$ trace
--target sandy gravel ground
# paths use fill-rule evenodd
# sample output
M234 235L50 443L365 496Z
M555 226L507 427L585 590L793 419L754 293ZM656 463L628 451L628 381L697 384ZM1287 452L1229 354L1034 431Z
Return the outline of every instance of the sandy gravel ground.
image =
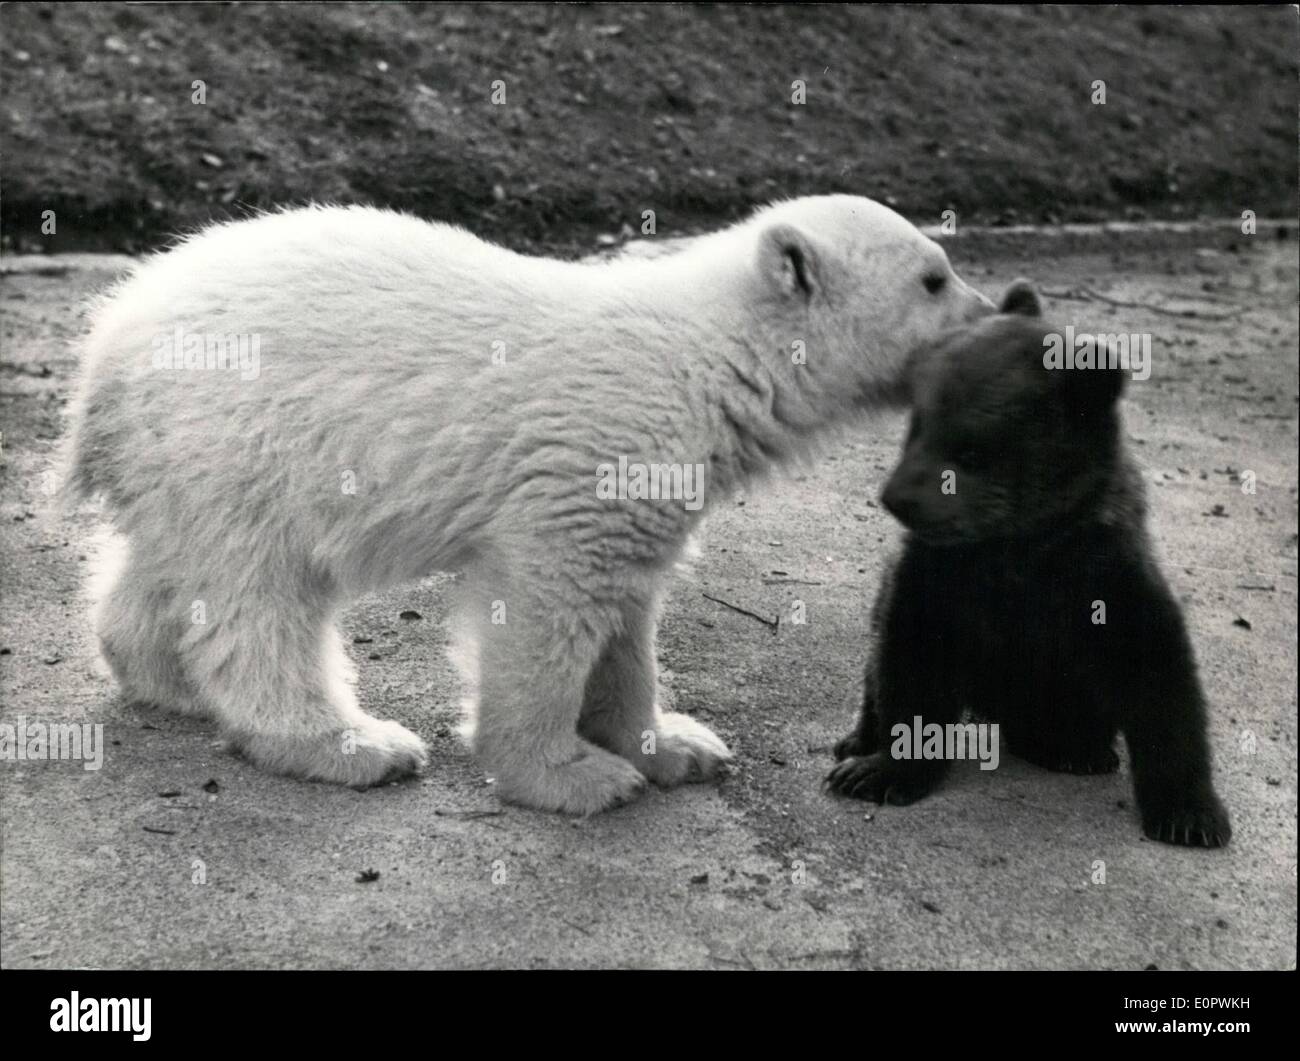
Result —
M1297 264L1294 240L1269 231L1254 237L1150 235L1118 240L1010 239L952 249L967 274L992 293L1017 273L1040 278L1055 312L1084 328L1152 332L1155 372L1129 389L1127 427L1150 484L1154 539L1189 621L1212 710L1216 771L1236 827L1232 847L1218 853L1170 848L1141 838L1126 773L1093 779L1052 774L1008 758L991 774L966 765L931 799L902 810L833 800L818 791L832 743L850 724L866 642L867 609L897 527L873 501L900 441L901 415L879 417L830 449L814 474L780 481L721 510L705 530L703 559L676 584L660 635L666 699L713 725L739 754L735 770L721 785L652 793L634 805L583 822L502 806L453 734L458 692L447 662L443 584L439 579L357 605L343 618L360 666L363 706L412 728L431 742L432 766L421 779L364 793L266 776L219 749L213 727L126 705L97 670L80 592L95 520L87 513L61 523L48 513L43 485L76 365L67 343L82 327L79 302L111 278L115 260L85 260L1 279L3 462L0 466L0 720L102 722L108 743L102 770L86 772L78 762L0 762L0 929L5 967L633 967L1294 968L1296 929ZM775 629L706 599L705 594L781 621ZM807 623L790 622L794 601L805 602ZM1241 490L1245 472L1255 472L1256 493Z

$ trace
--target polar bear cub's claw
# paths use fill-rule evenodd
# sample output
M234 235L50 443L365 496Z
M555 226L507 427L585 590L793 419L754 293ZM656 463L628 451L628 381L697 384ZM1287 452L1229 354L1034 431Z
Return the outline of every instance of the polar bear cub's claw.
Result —
M229 746L255 763L274 772L304 779L338 783L360 788L381 784L418 772L428 763L426 745L420 738L397 722L363 716L345 729L314 736L234 733L227 736Z
M685 783L708 781L716 776L724 764L732 760L732 754L723 741L707 727L685 714L664 711L656 720L654 751L641 757L642 767L653 782L664 787L671 787Z

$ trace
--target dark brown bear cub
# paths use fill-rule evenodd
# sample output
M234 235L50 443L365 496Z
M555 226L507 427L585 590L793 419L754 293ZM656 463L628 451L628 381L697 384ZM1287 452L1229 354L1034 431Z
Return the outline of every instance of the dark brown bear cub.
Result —
M1116 732L1126 737L1142 829L1153 840L1217 848L1230 839L1229 817L1212 784L1204 701L1180 610L1154 562L1145 529L1142 483L1123 446L1118 406L1125 368L1045 368L1045 324L1034 288L1019 280L1007 291L998 315L952 333L919 357L914 370L914 412L903 454L884 490L882 502L908 529L903 553L887 577L875 605L876 644L867 668L863 709L856 730L837 744L828 786L838 794L903 805L926 796L940 783L948 764L943 758L894 758L890 745L918 724L955 725L966 711L998 725L1007 751L1048 769L1076 773L1114 772Z

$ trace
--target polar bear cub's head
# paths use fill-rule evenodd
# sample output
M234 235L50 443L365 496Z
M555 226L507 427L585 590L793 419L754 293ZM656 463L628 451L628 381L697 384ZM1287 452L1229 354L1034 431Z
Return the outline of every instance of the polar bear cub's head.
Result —
M832 405L867 405L899 400L906 395L906 367L911 353L949 329L994 312L994 305L955 274L943 249L894 211L867 198L838 195L801 198L764 208L744 225L753 268L750 275L762 336L756 337L776 356L770 364L779 381L788 377L809 415L826 414Z

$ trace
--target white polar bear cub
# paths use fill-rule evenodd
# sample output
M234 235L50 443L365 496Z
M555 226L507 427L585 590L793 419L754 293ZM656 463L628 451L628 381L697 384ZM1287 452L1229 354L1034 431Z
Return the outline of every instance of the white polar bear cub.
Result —
M234 747L273 772L364 786L412 772L425 764L424 742L402 726L363 714L349 685L350 667L332 620L337 608L360 595L443 571L457 572L453 609L479 702L472 746L504 799L539 808L589 814L633 797L648 779L666 786L710 777L730 752L703 724L657 709L654 630L664 580L694 524L708 507L773 464L803 456L816 436L863 409L902 397L904 361L915 347L992 306L954 275L942 250L894 212L865 198L834 196L789 200L660 259L569 262L518 255L449 226L364 207L299 209L213 227L144 263L97 307L74 417L70 483L78 496L102 495L129 549L118 578L96 609L102 653L128 697L215 718ZM696 491L624 489L640 472Z

